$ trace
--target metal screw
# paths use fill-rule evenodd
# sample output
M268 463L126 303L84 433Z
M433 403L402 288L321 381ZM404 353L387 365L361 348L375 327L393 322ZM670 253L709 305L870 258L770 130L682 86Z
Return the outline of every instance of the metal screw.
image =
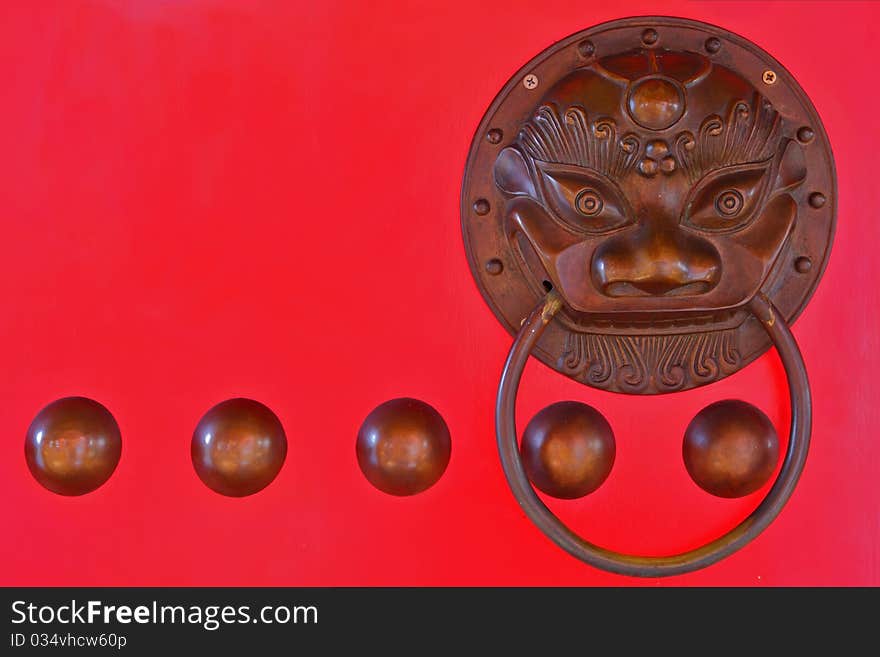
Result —
M776 83L777 79L777 75L774 71L770 70L763 71L762 78L763 82L768 85L772 85Z
M499 144L503 137L503 131L499 129L491 129L487 134L487 139L490 143L495 144Z
M641 37L644 44L648 45L652 45L656 43L659 37L659 36L656 30L650 28L645 30L644 30Z
M814 192L809 195L808 200L809 204L814 208L820 208L824 206L827 200L824 194L818 192Z
M795 268L798 273L807 273L811 270L812 262L810 258L805 256L801 256L796 259L795 264Z
M533 90L538 87L538 77L533 74L527 74L523 79L523 84L526 89Z
M493 258L486 263L486 271L491 275L496 276L502 273L503 269L503 265L502 261L496 258Z

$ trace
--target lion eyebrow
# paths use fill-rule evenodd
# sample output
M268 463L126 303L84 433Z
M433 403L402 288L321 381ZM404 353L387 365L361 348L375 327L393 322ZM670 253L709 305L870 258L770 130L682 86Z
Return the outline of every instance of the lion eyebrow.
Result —
M780 116L760 94L755 93L750 102L739 100L732 104L726 120L717 115L710 115L703 122L696 137L690 131L680 133L674 138L673 147L676 157L692 183L709 172L727 166L763 161L772 157L780 142L782 123Z
M540 107L531 121L524 125L519 134L519 142L526 153L534 159L552 163L573 165L596 170L612 178L622 175L636 164L641 148L641 142L635 134L629 133L619 138L616 123L610 118L599 118L591 123L585 109L580 106L571 106L561 115L554 105L545 104Z

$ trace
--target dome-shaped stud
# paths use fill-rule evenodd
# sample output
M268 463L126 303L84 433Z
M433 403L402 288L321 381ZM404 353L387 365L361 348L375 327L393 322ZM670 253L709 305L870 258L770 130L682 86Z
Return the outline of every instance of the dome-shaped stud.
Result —
M447 426L441 415L431 406L419 400L408 398L401 398L388 401L378 406L366 417L357 435L356 450L358 463L367 480L378 489L391 495L408 496L422 492L436 483L445 471L451 455L451 437Z
M766 483L776 467L779 456L779 442L774 426L763 412L747 402L736 400L724 400L709 405L697 414L686 429L683 446L683 458L687 471L698 486L710 494L725 498L741 497L757 491Z
M287 454L287 439L281 422L269 408L254 400L238 398L221 402L209 410L200 420L193 435L191 445L191 457L195 471L204 484L214 491L226 496L237 497L252 495L269 485L280 472Z
M530 480L539 490L555 498L572 499L582 497L596 490L606 479L610 473L615 459L616 445L612 429L602 414L590 406L575 401L563 401L548 406L537 413L527 425L522 438L521 453L524 468Z
M54 493L70 496L82 495L95 490L107 481L113 473L121 457L122 442L118 424L110 412L101 404L91 399L80 397L70 397L54 401L39 412L28 428L25 441L25 455L27 464L34 478L43 486Z

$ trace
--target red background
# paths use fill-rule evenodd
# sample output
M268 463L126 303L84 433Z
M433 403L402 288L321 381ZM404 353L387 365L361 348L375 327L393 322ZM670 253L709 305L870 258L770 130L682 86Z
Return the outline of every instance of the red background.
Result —
M878 302L880 186L875 181L878 140L876 33L880 4L816 3L629 2L624 9L578 0L501 0L441 2L142 1L4 2L0 24L0 205L4 227L0 259L0 437L0 583L30 585L155 585L666 584L715 585L880 584ZM582 28L623 15L678 14L720 25L755 41L787 66L812 98L830 135L839 173L838 230L830 265L811 303L794 327L812 379L815 418L812 449L801 484L775 524L741 552L704 571L660 581L627 579L584 566L552 545L520 512L504 482L494 443L494 392L510 339L482 301L467 267L460 232L458 198L465 157L474 130L495 94L517 68L550 44ZM788 420L787 393L779 360L772 352L728 380L694 391L644 399L582 388L534 361L526 369L519 423L553 400L580 399L601 409L617 432L618 460L606 485L584 500L552 504L561 516L595 542L620 550L665 553L695 546L726 530L751 511L765 491L736 501L711 498L689 480L680 457L682 431L699 408L718 399L740 396L766 410L784 436ZM123 430L123 460L107 485L81 498L62 498L41 488L27 471L22 448L25 429L42 405L73 393L93 397L111 409ZM285 466L273 485L251 498L227 499L208 490L194 474L189 455L190 434L205 409L231 396L248 396L271 406L287 428L290 449ZM358 469L353 445L358 426L372 407L396 395L423 398L444 414L453 435L453 458L441 482L421 496L394 499L370 487Z

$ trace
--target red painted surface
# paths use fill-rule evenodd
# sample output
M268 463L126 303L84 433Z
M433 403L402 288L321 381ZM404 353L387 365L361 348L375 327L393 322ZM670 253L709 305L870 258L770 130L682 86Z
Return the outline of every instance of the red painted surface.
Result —
M4 2L0 24L0 205L4 232L0 248L0 494L0 584L46 585L694 584L703 585L880 584L880 402L880 365L878 129L875 43L880 4L827 3L629 2L626 15L664 13L713 22L755 41L787 66L813 99L833 143L839 174L838 232L829 268L812 302L794 327L812 379L815 418L812 449L802 481L780 518L748 548L708 570L659 582L633 580L596 571L559 551L522 515L503 481L492 432L495 386L510 340L483 302L468 271L460 235L457 194L472 133L497 90L526 61L562 36L620 15L611 5L567 0L410 3L400 2L93 1L40 3ZM728 380L691 392L644 399L599 392L576 385L534 362L528 368L520 405L520 426L543 405L566 398L587 401L605 413L617 435L617 462L606 484L586 500L552 504L579 532L613 549L662 553L692 547L728 529L753 508L765 491L738 501L710 498L689 480L681 460L681 433L696 412L711 401L738 396L762 407L785 435L789 413L784 377L772 352ZM61 498L39 487L26 468L22 445L26 427L43 404L72 393L96 398L113 412L123 429L123 460L107 485L82 498ZM288 461L274 484L252 498L230 499L215 495L197 479L188 457L191 432L206 409L231 396L249 396L271 406L287 427ZM445 416L454 438L451 465L437 486L412 499L394 499L370 487L357 467L354 444L358 424L375 405L404 394L427 400Z

